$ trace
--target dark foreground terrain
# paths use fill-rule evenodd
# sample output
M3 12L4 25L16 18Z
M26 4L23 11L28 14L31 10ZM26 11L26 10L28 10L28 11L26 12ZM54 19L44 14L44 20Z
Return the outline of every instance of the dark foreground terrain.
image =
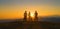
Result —
M60 29L60 23L58 23L46 22L39 21L39 22L36 21L32 22L34 21L30 22L31 21L27 22L19 21L13 21L15 22L10 22L0 23L0 29Z

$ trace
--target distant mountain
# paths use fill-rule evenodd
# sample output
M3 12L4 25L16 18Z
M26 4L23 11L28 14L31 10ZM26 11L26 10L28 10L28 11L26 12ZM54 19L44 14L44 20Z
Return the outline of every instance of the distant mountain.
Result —
M22 19L18 18L20 19L0 19L0 23L6 23L11 22L22 21L24 19L20 18Z
M49 16L47 17L41 17L43 18L39 20L41 21L49 22L60 23L60 16Z
M4 23L13 22L16 20L0 20L0 23Z

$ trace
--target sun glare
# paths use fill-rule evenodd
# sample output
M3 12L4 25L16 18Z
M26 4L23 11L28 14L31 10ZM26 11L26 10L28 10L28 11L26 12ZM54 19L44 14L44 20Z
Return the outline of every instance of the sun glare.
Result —
M34 17L34 13L31 13L31 17Z

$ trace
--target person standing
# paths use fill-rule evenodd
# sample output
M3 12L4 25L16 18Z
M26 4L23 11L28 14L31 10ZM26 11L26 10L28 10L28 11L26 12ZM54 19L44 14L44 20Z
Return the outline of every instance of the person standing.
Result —
M24 20L22 21L27 21L27 11L25 11L24 14Z
M36 10L35 12L35 16L34 21L38 21L38 14Z
M31 14L29 11L28 18L29 16L29 21L32 21Z

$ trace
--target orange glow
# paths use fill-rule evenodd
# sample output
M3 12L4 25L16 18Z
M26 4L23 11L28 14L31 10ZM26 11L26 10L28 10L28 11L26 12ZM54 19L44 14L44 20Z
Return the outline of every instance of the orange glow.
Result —
M37 6L39 5L33 6L23 6L19 7L19 5L17 6L12 6L14 7L10 6L3 6L0 10L0 18L23 18L24 13L25 9L28 13L30 10L31 14L31 17L34 17L34 13L36 9L38 13L38 16L45 16L54 15L58 14L56 15L60 15L60 10L55 10L56 8L51 6L45 5L47 6L41 6L43 5L39 6L41 5ZM26 8L27 8L27 9L26 10Z
M31 13L31 17L34 17L34 13Z

